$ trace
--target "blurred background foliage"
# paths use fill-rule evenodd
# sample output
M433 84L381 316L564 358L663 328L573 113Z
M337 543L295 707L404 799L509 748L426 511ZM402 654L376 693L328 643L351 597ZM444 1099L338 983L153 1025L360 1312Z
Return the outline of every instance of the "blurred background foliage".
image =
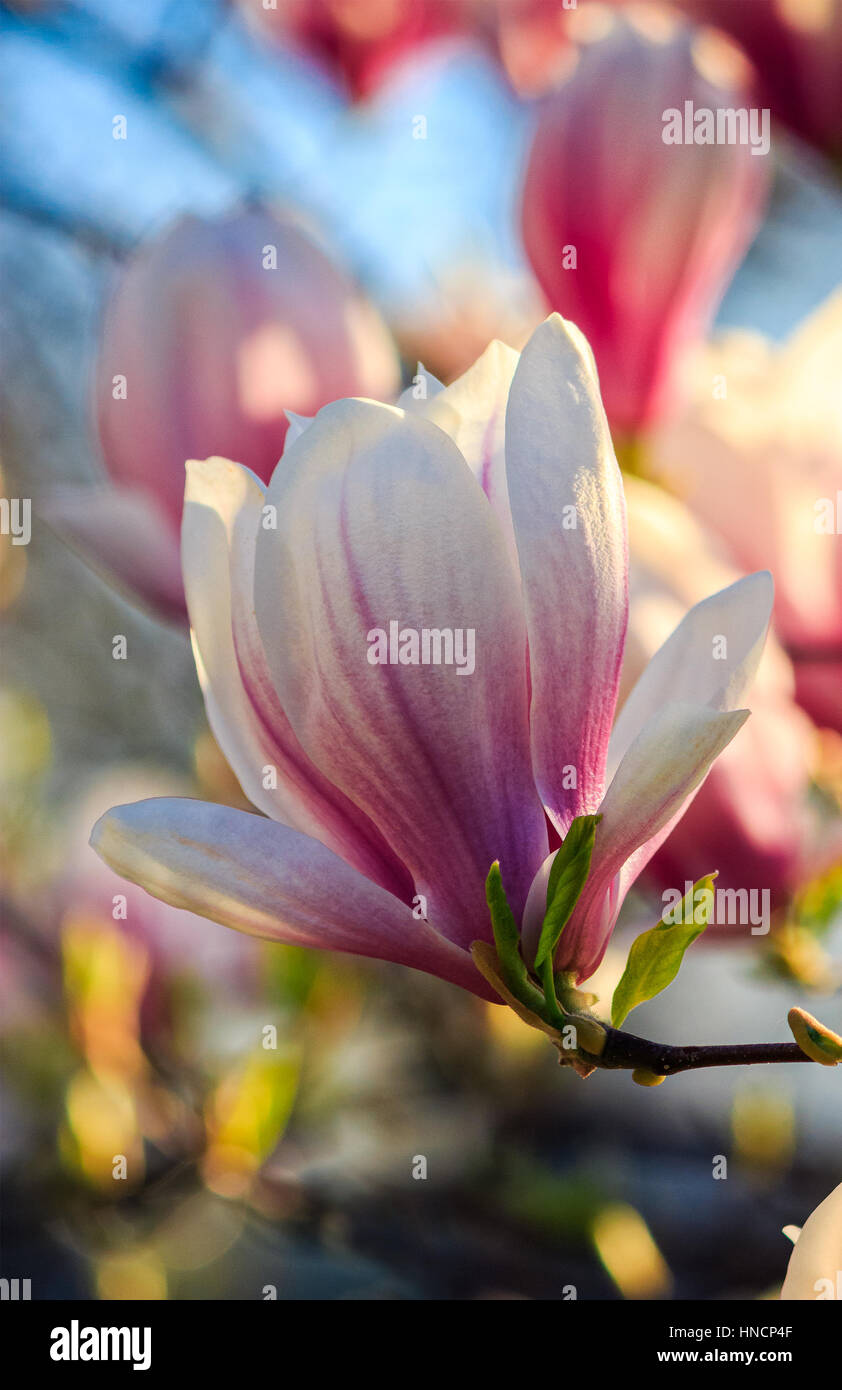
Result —
M359 346L362 372L384 351L407 383L418 359L449 381L496 335L518 347L546 309L520 242L518 202L540 103L568 73L576 46L566 30L571 7L537 0L239 0L147 0L20 0L0 6L0 128L5 149L0 236L4 496L33 498L32 543L0 537L0 593L4 622L0 702L0 829L4 932L1 960L4 1274L32 1279L35 1298L722 1298L774 1296L789 1257L781 1226L800 1221L839 1179L842 1115L834 1080L819 1068L694 1073L647 1092L610 1073L581 1084L516 1017L411 971L256 943L159 904L112 875L86 848L89 826L108 805L146 795L183 793L240 803L241 795L207 729L185 632L107 585L43 520L56 487L92 487L104 477L93 397L107 301L136 250L185 215L208 219L258 202L303 226L381 323ZM840 859L831 854L780 903L772 942L740 939L699 949L667 996L646 1007L635 1030L673 1041L782 1039L788 1005L840 992ZM785 339L842 281L841 116L828 109L775 109L774 183L764 221L720 308L718 323ZM817 731L810 795L830 821L842 805L842 757L837 729ZM812 32L804 22L769 56L746 26L738 33L775 97L779 63L794 72ZM822 41L836 67L796 69L842 90L842 42L835 27ZM766 0L674 6L723 24ZM601 968L596 991L607 998L626 954L622 937ZM628 928L657 920L645 888L628 903ZM139 418L134 448L155 454L154 427ZM112 659L114 635L126 635L128 660ZM127 120L127 140L111 138L116 115ZM833 2L810 14L837 24ZM428 135L410 136L420 114Z

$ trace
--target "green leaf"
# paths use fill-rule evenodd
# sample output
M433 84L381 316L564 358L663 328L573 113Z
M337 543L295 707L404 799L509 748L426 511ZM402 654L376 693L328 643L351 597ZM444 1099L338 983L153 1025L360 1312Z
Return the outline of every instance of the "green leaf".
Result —
M547 908L541 930L535 961L535 970L539 975L546 960L552 960L559 940L584 886L589 871L596 829L601 817L597 815L587 815L574 819L552 865L547 886Z
M632 1009L663 991L675 978L680 968L685 951L707 926L714 900L712 887L716 874L712 873L700 879L685 896L677 913L680 920L674 923L661 920L656 926L637 937L631 947L624 972L613 995L610 1018L614 1027L620 1027ZM710 894L695 906L695 896L700 889Z
M498 861L494 861L489 871L486 882L486 894L497 953L504 977L510 985L527 983L526 968L519 951L519 927L508 903Z

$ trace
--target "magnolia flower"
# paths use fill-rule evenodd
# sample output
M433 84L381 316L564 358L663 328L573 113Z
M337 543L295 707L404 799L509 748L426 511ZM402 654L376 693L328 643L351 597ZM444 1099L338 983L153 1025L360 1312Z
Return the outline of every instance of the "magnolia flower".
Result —
M770 635L752 690L752 719L741 738L733 742L717 760L698 796L651 863L649 872L663 888L683 886L688 864L719 870L718 889L768 889L773 910L785 902L811 875L827 867L840 844L838 827L832 842L817 824L809 801L810 771L816 734L808 719L795 703L792 666L776 640ZM625 481L630 543L630 617L620 689L621 704L657 648L691 605L708 592L733 581L738 575L717 538L705 530L681 502L652 484L630 476ZM728 923L710 919L723 928Z
M757 67L761 97L775 115L805 139L835 156L842 152L842 0L753 0L749 3L736 3L732 0L676 0L689 17L719 26L739 42Z
M343 78L354 98L364 98L376 90L385 73L397 62L405 58L419 46L466 31L470 17L468 0L285 0L281 6L255 4L253 0L238 0L247 17L274 40L300 45Z
M787 1272L781 1292L781 1300L826 1300L842 1298L842 1184L839 1184L810 1215L801 1231L795 1234L795 1245L789 1261ZM793 1228L787 1228L788 1235Z
M397 357L382 321L316 242L292 221L252 207L214 220L184 217L162 236L142 246L123 273L108 305L95 376L96 419L110 485L97 489L64 489L46 499L46 518L104 572L164 616L183 616L184 602L179 553L184 458L216 448L229 452L266 481L280 456L288 423L286 411L309 413L338 396L358 392L391 398L397 386Z
M584 42L573 73L546 101L538 121L523 189L522 222L526 252L551 307L571 316L582 327L594 350L607 414L612 426L631 433L661 415L669 399L673 366L682 351L701 338L721 296L752 235L767 185L766 162L745 143L665 144L665 120L670 110L684 116L686 102L709 111L746 105L748 89L728 43L660 15L652 32L603 11L592 42ZM595 14L586 6L578 21L589 25L582 39L590 38Z
M722 537L741 568L769 567L777 577L776 626L795 664L797 697L815 721L842 730L842 412L838 382L842 368L842 293L835 294L781 346L744 332L730 332L696 356L690 376L691 397L685 410L651 437L651 452L655 474L683 497L694 513Z
M606 6L622 7L628 3L637 3L639 9L641 0L506 0L491 0L496 43L501 63L516 91L523 96L536 97L546 93L566 76L577 61L577 43L603 31L612 23L612 16L606 13Z
M483 891L491 863L498 859L512 910L523 923L524 951L534 952L552 854L577 815L601 813L589 879L561 939L557 965L583 980L598 966L627 888L668 833L714 760L749 716L740 703L762 651L773 593L769 574L746 577L694 607L649 663L612 728L627 617L627 552L623 494L589 349L578 330L555 315L536 330L520 357L497 342L450 388L421 376L397 408L362 400L339 400L297 426L267 488L249 471L220 457L189 464L183 532L184 575L199 674L214 734L261 816L219 805L167 798L114 808L93 829L93 846L118 872L169 902L258 936L378 957L414 966L490 998L468 950L473 942L493 940ZM447 661L446 635L473 633L475 667L469 676ZM372 638L395 625L398 642L385 665L372 662ZM444 660L419 661L417 636L435 631ZM725 659L714 660L712 642L719 634L728 641Z

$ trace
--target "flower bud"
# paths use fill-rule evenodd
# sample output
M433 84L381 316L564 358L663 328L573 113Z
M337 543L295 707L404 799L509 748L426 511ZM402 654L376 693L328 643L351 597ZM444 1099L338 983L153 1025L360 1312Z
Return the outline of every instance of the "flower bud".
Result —
M189 458L222 453L244 464L266 482L279 458L287 428L286 410L310 416L326 403L341 396L391 397L397 386L397 365L391 342L377 315L315 241L290 220L251 207L213 220L183 217L162 237L143 246L122 276L108 308L96 374L96 413L106 466L112 482L151 493L173 519L180 518L184 488L184 462Z
M659 1085L666 1079L665 1075L657 1073L643 1067L636 1067L632 1073L632 1080L637 1084L646 1087L654 1087Z
M192 216L179 219L164 235L141 246L118 280L106 313L94 384L96 417L109 484L99 488L58 487L42 502L43 517L107 579L160 617L183 621L186 614L178 544L187 459L224 451L267 482L283 450L289 412L309 416L337 396L393 397L398 387L398 359L388 332L374 309L306 232L290 219L253 207L208 220Z
M703 335L729 279L749 241L766 187L766 161L758 144L701 142L702 130L694 127L695 114L748 106L748 65L728 41L660 16L633 24L602 12L597 36L586 33L576 69L545 103L532 146L524 188L522 218L526 251L550 305L578 324L594 349L607 416L614 427L631 433L664 414L678 354ZM594 14L585 9L579 18L593 30ZM683 142L673 143L677 121L682 124Z
M801 1008L793 1007L788 1013L788 1022L796 1042L803 1052L812 1060L822 1065L835 1066L842 1060L842 1038Z

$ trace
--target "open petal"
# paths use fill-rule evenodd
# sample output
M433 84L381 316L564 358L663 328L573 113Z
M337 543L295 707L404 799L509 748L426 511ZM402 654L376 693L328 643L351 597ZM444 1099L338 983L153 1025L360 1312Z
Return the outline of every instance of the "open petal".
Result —
M258 623L276 690L302 747L323 773L374 821L429 902L429 916L442 932L464 945L489 932L483 885L491 862L498 857L513 904L522 907L529 883L547 848L545 822L529 766L524 624L520 598L499 528L483 493L452 441L436 426L390 407L352 399L327 406L289 451L268 488L267 502L276 508L278 527L258 535L255 598Z
M785 1279L780 1296L782 1300L826 1300L838 1297L840 1274L842 1267L842 1184L840 1184L812 1212L797 1237L789 1262Z
M427 396L417 401L410 388L398 402L410 413L420 414L436 423L454 440L484 491L500 524L513 561L518 562L507 489L505 463L505 427L507 403L512 380L519 361L519 352L495 339L471 367L449 386L437 389L427 391Z
M106 579L159 616L184 624L185 604L179 555L178 534L171 518L150 496L142 492L114 486L92 487L74 487L55 488L40 501L39 511L44 520L96 570Z
M748 717L748 711L736 708L747 692L763 651L773 600L772 577L765 571L740 580L694 606L648 664L618 716L609 749L610 784L600 810L604 817L597 834L590 878L563 937L559 956L560 968L575 969L583 980L597 968L626 892L684 812L711 765ZM697 873L708 872L717 865L700 864Z
M284 453L309 426L314 417L302 415L287 409L285 413L288 423L288 427L284 439L283 451Z
M649 661L619 713L611 737L609 753L609 777L617 767L630 744L649 719L667 702L688 702L722 710L734 709L742 704L753 679L762 653L772 611L774 588L770 573L763 571L741 579L695 605Z
M443 383L419 362L418 369L413 379L412 385L404 389L398 397L396 403L398 407L410 412L418 408L417 403L421 401L425 401L446 389Z
M143 887L156 898L253 936L314 948L340 951L392 961L437 975L490 1000L495 997L475 968L469 954L441 937L428 923L414 919L411 909L358 873L320 843L276 822L225 806L190 800L159 798L113 808L96 823L90 841L97 852L118 874Z
M563 835L574 816L596 811L603 793L606 755L616 699L627 619L627 543L622 485L587 344L575 328L554 314L533 335L523 352L512 382L506 424L506 472L526 608L532 695L531 716L532 758L537 785L552 821Z
M602 819L597 831L589 878L559 944L557 968L574 971L579 980L587 979L599 965L625 894L702 781L712 763L748 718L749 710L722 712L703 706L671 704L655 713L628 748L599 808ZM716 866L703 865L700 873ZM530 921L530 942L535 928Z
M227 460L214 458L188 464L182 535L183 569L198 671L213 732L249 800L267 815L318 839L374 881L409 903L414 893L411 877L368 818L328 781L302 750L272 686L254 615L254 569L256 540L265 501L263 486L248 470Z

